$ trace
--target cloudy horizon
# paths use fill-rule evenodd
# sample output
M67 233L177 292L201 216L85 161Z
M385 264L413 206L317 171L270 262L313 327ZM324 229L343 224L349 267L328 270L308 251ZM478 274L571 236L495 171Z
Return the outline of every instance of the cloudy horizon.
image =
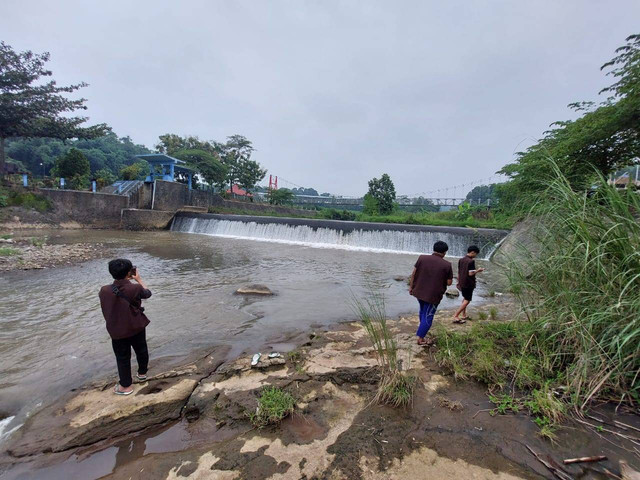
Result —
M101 5L73 0L62 3L7 0L0 18L0 38L17 50L50 51L52 76L61 85L85 81L91 85L80 92L88 101L89 124L106 122L117 134L152 148L161 134L174 133L221 141L231 134L243 134L255 144L254 159L283 180L281 186L298 185L343 195L363 195L369 179L388 172L399 194L418 194L489 177L542 135L552 122L574 117L566 105L574 101L599 100L598 91L612 82L599 69L630 34L637 33L640 3L629 1L601 2L589 0L522 2L499 1L466 3L440 2L323 1L225 2L111 2Z

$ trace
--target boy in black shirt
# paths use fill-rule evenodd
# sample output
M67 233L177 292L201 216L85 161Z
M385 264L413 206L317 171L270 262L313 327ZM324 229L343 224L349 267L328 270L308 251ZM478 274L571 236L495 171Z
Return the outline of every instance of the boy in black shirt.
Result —
M467 255L461 258L458 263L458 277L457 289L461 292L463 299L462 305L456 312L454 316L454 323L466 323L467 318L466 309L472 299L473 291L476 286L476 274L484 271L484 268L476 269L474 260L479 253L479 248L475 245L469 246Z

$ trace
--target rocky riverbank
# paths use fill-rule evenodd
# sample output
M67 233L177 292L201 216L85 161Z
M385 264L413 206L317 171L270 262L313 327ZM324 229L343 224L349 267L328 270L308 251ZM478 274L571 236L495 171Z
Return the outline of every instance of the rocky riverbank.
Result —
M251 366L252 352L225 363L226 348L219 347L196 361L174 370L154 372L147 382L136 384L134 396L118 398L110 392L114 381L95 384L69 393L66 397L34 414L9 440L2 460L7 478L50 478L53 471L61 478L166 479L190 478L253 479L281 478L290 479L333 478L337 479L454 478L502 479L555 478L531 451L560 465L563 458L605 454L609 460L593 466L586 464L563 467L568 475L583 478L604 478L603 467L613 472L619 471L619 460L638 461L634 455L576 424L560 431L554 445L540 438L529 415L492 416L486 388L473 382L458 382L434 364L432 352L415 345L414 331L417 319L412 317L393 321L405 368L420 379L411 409L396 409L371 403L379 375L372 346L362 326L356 323L341 324L334 329L310 333L307 341L283 357L269 358L267 347L257 365ZM249 419L258 406L258 397L266 386L276 386L295 398L294 413L278 424L256 429ZM450 312L440 312L435 321L452 328ZM512 315L503 302L495 322ZM104 459L106 454L116 456L113 462ZM469 328L469 324L454 328Z
M60 244L49 244L47 236L31 236L0 233L0 272L16 270L24 270L41 269L74 264L101 257L105 255L104 245L97 243L88 244L82 243Z

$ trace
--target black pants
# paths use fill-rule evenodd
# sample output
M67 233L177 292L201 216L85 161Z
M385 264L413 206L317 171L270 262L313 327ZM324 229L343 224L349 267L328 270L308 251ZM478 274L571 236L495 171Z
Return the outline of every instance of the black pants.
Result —
M146 330L143 330L137 334L123 339L112 339L112 345L116 358L119 377L119 382L122 387L128 387L132 384L131 367L131 347L135 352L138 365L138 374L142 375L147 373L149 356L146 340Z

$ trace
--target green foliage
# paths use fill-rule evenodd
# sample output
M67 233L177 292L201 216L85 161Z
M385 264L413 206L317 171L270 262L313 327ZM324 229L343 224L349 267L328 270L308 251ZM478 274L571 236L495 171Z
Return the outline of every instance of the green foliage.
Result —
M285 188L281 188L276 190L272 189L267 196L269 203L273 205L289 205L293 203L294 196L291 191Z
M81 177L86 176L87 178L90 173L90 165L86 156L77 149L73 148L57 159L54 171L55 175L69 180L76 176Z
M616 78L617 82L602 91L613 95L598 105L588 102L576 103L569 106L582 114L577 120L556 122L540 141L523 152L519 153L516 161L505 166L500 172L511 177L511 181L496 191L502 207L514 210L525 209L537 202L537 195L546 190L547 186L553 179L553 172L548 169L548 158L553 158L570 186L579 191L590 186L599 174L605 176L617 169L637 162L640 150L640 73L640 35L633 35L627 38L627 44L617 50L617 56L601 68L610 70L608 74Z
M637 219L640 208L640 196L635 192L610 186L603 177L599 177L597 188L590 193L576 191L556 165L550 163L548 167L556 176L533 208L537 223L532 234L541 249L534 251L524 251L512 262L510 276L512 288L528 315L535 332L536 345L545 345L540 359L554 371L562 372L567 382L564 387L578 407L585 407L589 399L603 396L619 401L640 396L640 356L637 349L640 344L640 285L640 224Z
M256 412L250 415L250 419L253 425L260 428L270 424L277 423L289 415L293 413L295 406L295 401L291 394L275 386L268 386L263 389L258 400L258 406Z
M363 213L366 215L380 215L379 209L378 202L374 196L367 192L363 198Z
M489 310L489 318L492 320L496 320L498 316L498 309L495 307L491 307Z
M174 134L166 134L159 137L160 141L155 147L158 152L174 156L187 150L193 156L195 151L199 151L197 155L198 159L195 163L203 168L202 174L207 176L214 181L206 180L210 183L221 186L225 185L230 189L232 185L237 184L248 192L255 191L256 184L266 176L266 170L262 169L259 163L251 160L251 155L255 150L251 141L241 135L233 135L228 137L225 143L214 141L204 141L195 136L182 137ZM211 162L211 156L224 166L224 178L221 179L223 171L216 164ZM202 152L209 155L209 157L204 156Z
M505 213L490 211L482 217L476 218L472 215L466 218L460 219L457 214L456 210L451 211L439 212L419 212L411 213L403 211L398 211L388 215L371 215L364 212L357 214L357 221L368 222L408 224L450 226L460 226L480 228L495 228L508 229L512 227L516 217L510 215Z
M66 181L66 188L73 190L88 190L90 182L89 175L75 175Z
M368 194L376 200L377 204L377 212L383 215L391 213L394 209L394 202L396 198L396 194L394 185L388 174L383 174L380 179L374 178L368 182L369 187Z
M114 183L118 178L108 169L104 168L95 172L95 176L98 189Z
M179 150L173 155L177 158L186 162L188 167L192 168L197 173L209 184L220 186L224 185L227 175L227 167L221 162L217 153L211 153L204 150L193 149L187 150Z
M83 83L62 87L57 85L55 81L44 81L53 73L46 68L46 64L49 60L49 53L35 54L31 51L15 52L11 46L0 41L0 116L0 169L5 165L5 139L12 137L47 137L63 139L74 138L91 138L102 135L109 129L105 124L85 128L81 126L86 121L86 117L65 115L85 108L86 100L81 98L74 100L67 98L65 94L74 92L87 85Z
M19 206L26 208L32 208L40 212L44 212L52 209L52 205L49 199L40 195L30 192L17 191L4 189L0 189L0 207Z
M135 162L135 155L152 153L146 147L133 143L129 137L118 138L114 133L108 133L107 135L92 139L71 140L64 143L58 139L39 138L7 139L7 152L11 158L23 163L28 171L35 175L49 174L54 165L57 158L65 154L72 148L78 149L88 158L93 175L99 178L98 172L107 170L117 177L122 168Z
M319 212L319 217L327 219L335 220L354 221L357 217L356 213L351 211L345 210L340 211L335 209L321 209Z
M18 249L7 247L0 247L0 256L12 256L16 255L20 253L20 250Z
M497 203L498 199L496 191L498 187L498 184L492 184L488 185L479 185L473 188L466 196L466 200L469 204L474 205L482 205L493 204Z
M30 242L32 246L36 247L41 248L46 244L47 239L46 235L45 237L34 237L30 238Z
M120 171L120 178L123 180L143 180L149 175L150 169L149 164L145 161L139 161L131 165L124 167Z
M382 372L375 400L379 403L388 404L395 407L405 407L412 403L415 386L417 382L417 378L402 370L398 357L398 349L397 342L390 329L387 320L384 296L372 291L364 301L354 297L352 304L352 308L361 321L373 345L376 358Z

